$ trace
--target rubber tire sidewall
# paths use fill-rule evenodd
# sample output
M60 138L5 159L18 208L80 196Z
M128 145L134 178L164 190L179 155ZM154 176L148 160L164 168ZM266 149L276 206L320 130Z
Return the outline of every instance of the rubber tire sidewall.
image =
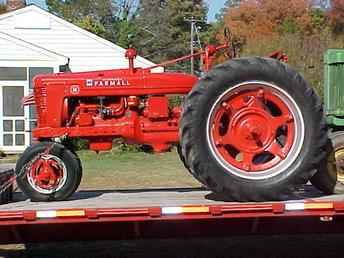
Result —
M191 91L186 100L184 110L193 114L183 117L182 123L186 122L187 133L182 129L181 139L183 154L186 158L186 162L192 171L215 192L225 193L235 200L244 201L253 201L278 200L290 198L296 187L307 182L310 177L315 174L314 164L319 158L317 153L321 149L323 134L328 131L321 132L319 125L323 122L324 116L320 107L321 103L313 91L301 76L280 62L270 59L257 58L236 60L218 66L207 75L201 79L197 86ZM298 156L290 166L285 171L271 178L259 180L249 180L235 175L225 170L214 158L207 141L207 118L213 105L221 95L230 88L247 81L260 81L270 83L280 87L292 97L301 111L305 127L304 143ZM193 120L188 122L185 120Z
M27 176L21 176L17 178L17 183L20 189L33 201L60 201L65 200L69 197L75 192L79 185L81 181L82 176L82 172L78 158L69 150L62 145L54 142L54 146L50 152L50 154L54 155L60 158L64 163L66 167L67 173L67 178L65 183L62 188L58 191L50 194L43 194L38 192L33 189L28 181ZM17 162L15 172L17 176L20 172L22 167L30 161L39 154L44 152L49 144L52 144L49 142L44 142L28 147L22 155Z

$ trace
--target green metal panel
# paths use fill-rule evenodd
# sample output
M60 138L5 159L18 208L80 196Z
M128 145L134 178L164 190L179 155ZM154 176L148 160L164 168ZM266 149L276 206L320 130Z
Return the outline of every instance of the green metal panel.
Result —
M331 124L338 126L343 123L339 121L344 119L344 49L330 49L325 53L324 60L324 73L325 71L324 78L325 82L324 89L324 99L327 116L335 118L336 119L328 119Z

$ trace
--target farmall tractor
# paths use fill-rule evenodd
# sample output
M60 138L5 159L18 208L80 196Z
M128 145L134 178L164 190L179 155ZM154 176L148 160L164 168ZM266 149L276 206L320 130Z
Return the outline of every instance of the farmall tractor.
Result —
M68 139L79 138L88 140L90 149L97 152L111 150L114 138L122 138L128 143L150 145L155 152L164 152L176 145L181 159L188 171L208 189L223 194L230 200L249 201L279 200L296 197L296 189L311 179L316 186L327 193L333 192L336 176L327 169L328 145L328 131L321 101L301 75L279 60L286 57L275 53L272 58L255 57L251 58L236 58L211 68L215 52L229 48L227 43L221 46L209 46L202 52L158 65L163 66L201 55L204 65L204 74L199 78L194 75L174 72L157 73L153 72L154 67L144 68L134 67L135 49L127 49L126 56L129 62L129 69L75 73L63 73L37 76L34 80L34 94L24 99L24 105L35 104L39 123L33 133L37 143L27 148L16 165L17 182L22 191L34 201L64 200L76 191L82 178L82 166L76 152L63 143ZM185 95L182 106L170 107L169 95Z

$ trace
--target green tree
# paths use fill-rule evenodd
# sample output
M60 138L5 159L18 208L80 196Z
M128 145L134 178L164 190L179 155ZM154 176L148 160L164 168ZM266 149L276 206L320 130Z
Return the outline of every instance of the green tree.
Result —
M207 6L203 0L100 0L96 1L90 0L48 0L48 4L50 11L63 17L69 21L100 36L112 41L125 48L132 46L136 47L143 56L156 62L159 62L178 57L189 53L190 49L190 23L184 19L193 17L199 21L199 30L202 42L210 38L209 30L210 26L206 23L207 15ZM176 69L186 69L190 63L186 62Z
M115 33L115 43L124 48L127 48L133 46L134 42L135 35L137 34L137 29L135 24L133 20L129 20L123 19L122 20L118 20L114 25Z
M193 17L200 21L199 24L201 37L204 37L207 26L206 22L207 16L207 6L203 1L199 0L141 0L141 2L135 23L139 31L135 38L135 46L142 52L144 56L156 62L160 62L164 60L175 58L189 53L190 49L190 24L184 19Z
M6 13L7 11L7 9L5 5L0 5L0 14Z
M342 34L344 31L344 0L332 0L332 7L330 11L328 12L328 16L330 20L332 29L335 34Z
M140 3L140 0L118 0L116 1L117 5L117 13L116 15L119 19L124 20L132 20L135 16Z
M139 0L99 0L95 1L91 0L48 0L49 10L54 13L75 24L97 35L112 41L125 48L129 47L132 43L133 38L136 33L136 25L134 22L138 8Z
M117 10L116 5L116 1L112 0L99 0L95 1L91 0L47 0L48 7L50 11L59 15L69 20L74 20L81 19L85 16L90 16L94 19L100 22L104 22L109 16L113 17Z
M137 28L135 22L136 17L139 4L139 0L117 0L117 10L116 19L113 26L115 33L115 40L117 44L125 48L132 46L134 38L137 33Z
M226 15L230 8L234 8L239 6L241 1L242 0L226 0L224 6L216 16L216 18L217 22L222 23L223 21L224 16Z
M54 13L75 24L100 36L113 40L114 36L113 25L117 8L115 0L99 0L95 1L91 0L47 0L48 7L50 12Z
M75 24L80 27L89 31L101 37L105 38L109 37L108 33L103 25L99 22L94 19L90 16L86 16L76 21Z

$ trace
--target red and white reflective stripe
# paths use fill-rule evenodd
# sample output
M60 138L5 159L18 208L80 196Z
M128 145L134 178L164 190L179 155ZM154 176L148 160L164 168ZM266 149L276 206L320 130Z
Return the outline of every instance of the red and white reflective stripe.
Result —
M86 214L85 210L52 210L48 211L36 211L36 218L41 219L54 218L73 217L85 217L86 215Z
M218 211L221 214L233 213L242 212L257 212L262 211L266 212L269 211L274 212L274 209L272 205L264 206L260 206L258 207L253 205L252 207L247 206L234 205L233 207L229 205L229 206L212 207L210 206L185 206L163 207L161 209L161 214L160 212L160 208L158 213L163 216L174 215L209 214L213 214L214 210ZM296 202L289 202L285 203L283 209L283 203L281 206L281 212L286 211L305 211L328 210L334 210L335 206L333 202L305 202L300 201ZM77 209L75 210L55 210L35 211L36 219L68 218L72 217L77 218L84 218L90 216L90 210ZM99 213L95 210L96 217L102 217L104 212L108 214L116 214L113 216L132 216L137 215L136 209L134 213L130 209L123 211L116 210L106 211L106 210ZM149 216L149 209L141 211L142 214Z
M163 207L162 210L162 215L174 215L183 214L202 213L208 213L210 212L210 208L207 206L195 206L193 207Z
M286 203L285 206L285 210L288 211L294 211L313 210L329 210L334 209L334 204L331 202L292 202L290 203Z

